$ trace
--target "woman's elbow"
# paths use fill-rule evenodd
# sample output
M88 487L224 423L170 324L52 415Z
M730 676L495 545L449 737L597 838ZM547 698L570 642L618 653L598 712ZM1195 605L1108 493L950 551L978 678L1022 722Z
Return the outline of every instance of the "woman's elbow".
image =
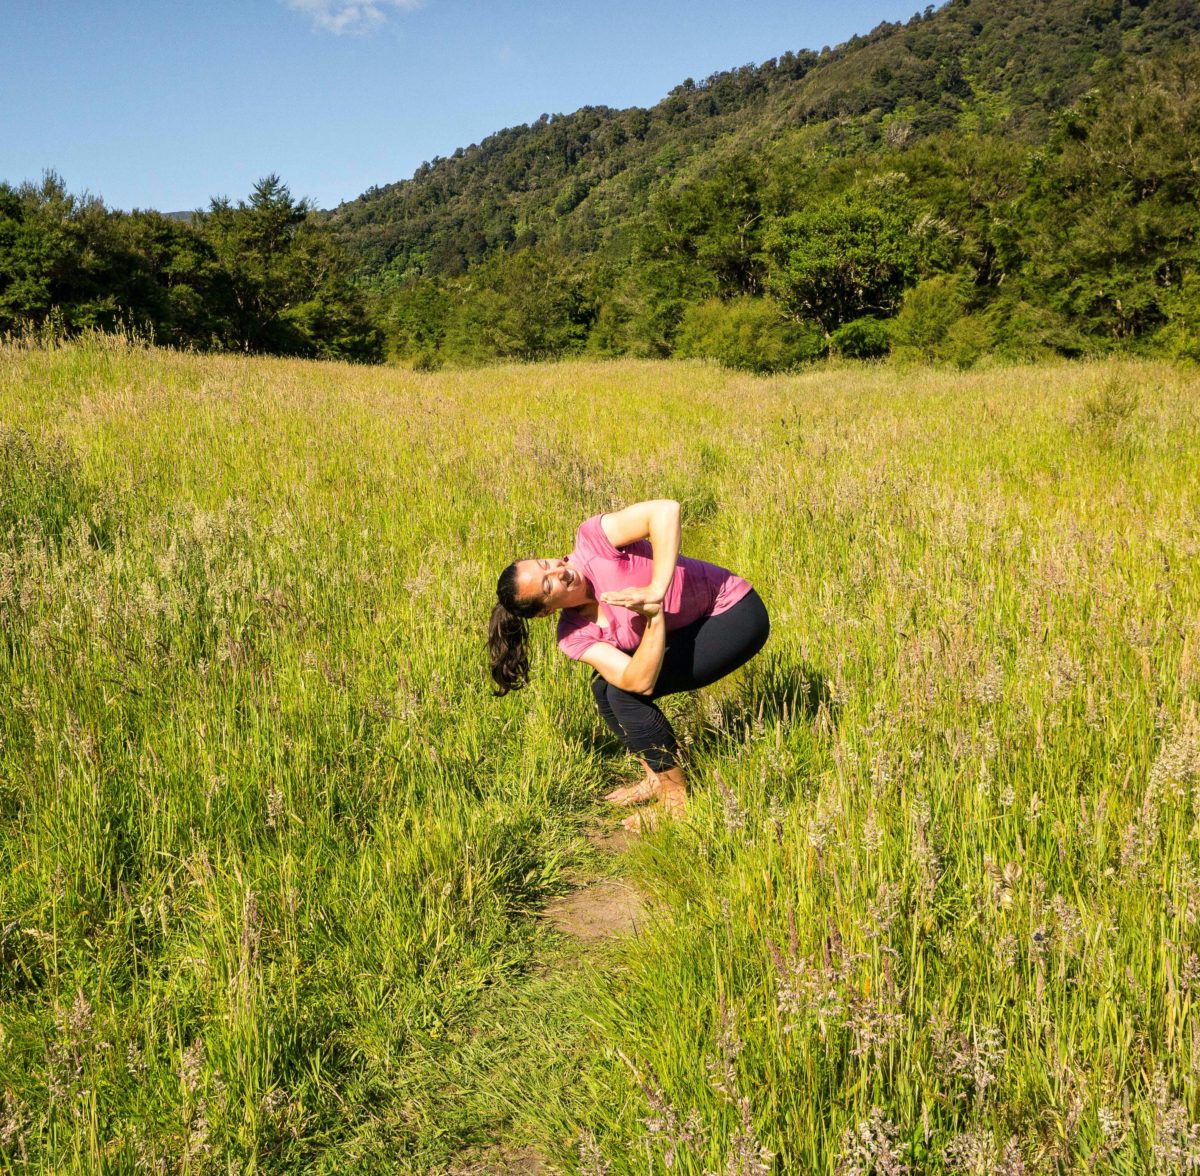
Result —
M641 696L648 696L652 694L654 688L654 684L636 680L622 678L617 687L626 693Z

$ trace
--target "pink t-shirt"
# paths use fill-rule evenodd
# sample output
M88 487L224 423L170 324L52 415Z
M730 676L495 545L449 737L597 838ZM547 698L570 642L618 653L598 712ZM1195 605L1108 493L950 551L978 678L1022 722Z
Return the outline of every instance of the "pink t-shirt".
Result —
M652 547L648 540L641 540L618 549L611 544L601 526L601 515L595 515L581 524L576 532L575 547L566 560L589 580L597 599L604 592L649 585L653 575ZM684 627L705 616L718 615L733 606L752 589L747 581L723 568L701 560L680 556L664 602L667 631ZM611 622L604 628L570 608L561 610L557 630L558 645L567 656L578 660L594 642L604 642L631 654L638 648L647 621L631 609L600 603L600 610Z

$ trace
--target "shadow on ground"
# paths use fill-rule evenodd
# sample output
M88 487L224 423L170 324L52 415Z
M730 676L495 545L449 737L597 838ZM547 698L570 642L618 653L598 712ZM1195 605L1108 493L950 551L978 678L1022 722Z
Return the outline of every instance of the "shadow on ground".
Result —
M826 722L836 728L840 718L840 708L833 695L826 673L808 662L795 663L767 652L748 664L735 693L707 693L720 690L720 684L682 696L670 696L662 705L682 738L695 750L706 750L720 741L748 739L756 727ZM627 753L597 715L596 722L583 743L586 751L606 756L619 756ZM682 706L673 699L686 699Z

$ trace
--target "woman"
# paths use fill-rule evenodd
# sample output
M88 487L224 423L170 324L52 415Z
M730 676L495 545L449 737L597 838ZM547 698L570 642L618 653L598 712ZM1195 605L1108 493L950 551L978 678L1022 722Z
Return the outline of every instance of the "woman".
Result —
M489 630L492 675L501 695L528 683L527 619L558 614L557 641L564 654L593 668L592 688L601 716L621 743L640 758L646 775L636 784L616 789L605 798L622 807L655 800L655 807L622 822L633 831L660 818L682 815L686 805L686 785L679 765L675 734L654 700L677 692L702 688L741 666L763 647L769 634L769 618L760 597L746 581L723 568L680 555L680 506L672 500L653 500L587 519L577 530L574 550L564 558L518 560L500 574Z

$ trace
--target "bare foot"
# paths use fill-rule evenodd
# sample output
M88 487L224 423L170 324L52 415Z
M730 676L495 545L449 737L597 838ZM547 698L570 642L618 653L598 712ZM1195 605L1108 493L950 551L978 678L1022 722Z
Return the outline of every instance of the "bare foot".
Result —
M605 799L616 806L630 807L642 804L654 798L660 790L659 778L645 759L638 758L643 770L643 779L632 784L619 787L606 795Z
M667 786L662 790L658 803L626 818L621 823L623 828L632 833L637 834L655 829L665 821L682 818L686 811L686 791L680 786Z
M658 787L658 782L656 777L649 775L636 783L620 787L607 794L605 798L609 803L623 807L630 807L642 804L653 799L657 795Z

